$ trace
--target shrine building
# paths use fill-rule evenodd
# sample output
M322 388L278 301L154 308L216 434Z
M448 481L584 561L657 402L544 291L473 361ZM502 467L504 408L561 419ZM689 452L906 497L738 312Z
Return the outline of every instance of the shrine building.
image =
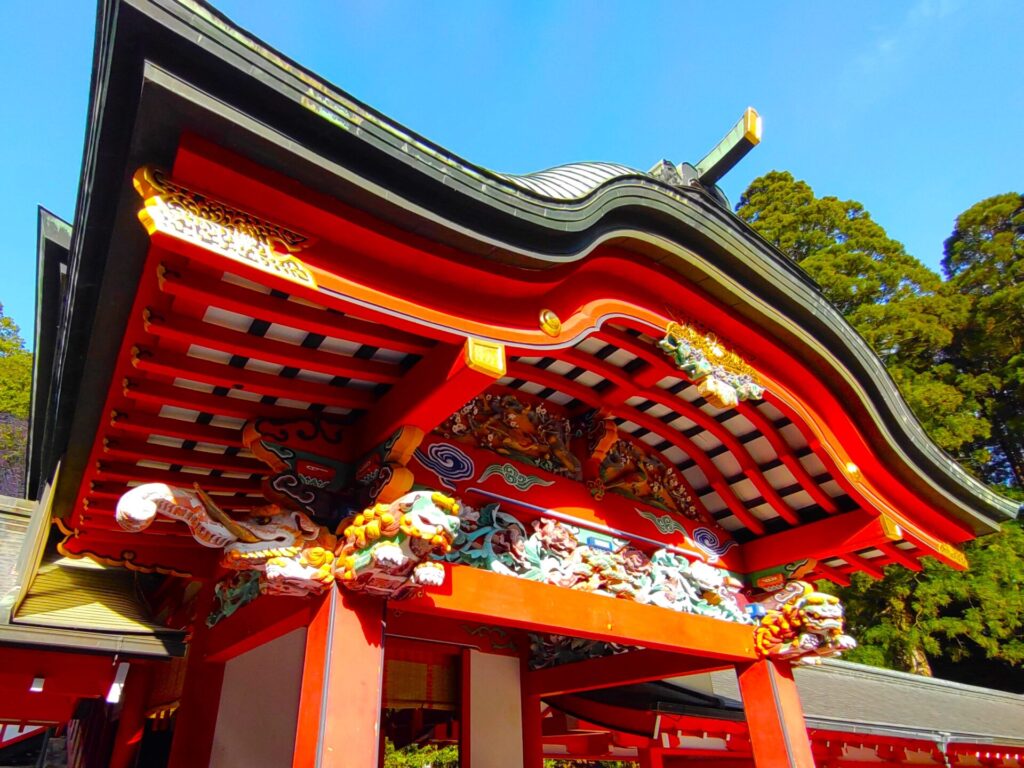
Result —
M855 572L878 578L889 564L919 571L924 556L964 570L963 544L1013 518L1018 508L971 477L927 437L879 360L801 269L734 215L716 183L761 137L760 117L752 109L697 163L653 159L650 171L587 161L520 176L479 168L356 100L248 34L201 0L100 0L79 198L73 223L40 211L35 359L26 499L4 506L0 631L0 739L24 740L38 727L65 741L69 766L297 766L375 768L394 747L455 744L463 768L542 768L545 757L631 761L641 766L1023 766L1024 737L1009 724L1024 711L1021 698L832 661L854 645L839 602L820 583L847 585Z

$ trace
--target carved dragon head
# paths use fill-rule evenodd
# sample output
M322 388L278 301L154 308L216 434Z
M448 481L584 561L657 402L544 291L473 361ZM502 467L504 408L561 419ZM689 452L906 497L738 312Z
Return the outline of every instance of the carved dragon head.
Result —
M122 496L117 505L116 520L124 530L135 532L147 529L158 515L186 523L197 541L205 546L224 550L226 560L249 563L241 567L251 568L273 557L288 556L287 550L297 551L306 543L317 539L321 534L321 528L302 512L282 509L276 505L258 506L248 518L238 519L229 516L203 489L187 490L153 482L133 488Z

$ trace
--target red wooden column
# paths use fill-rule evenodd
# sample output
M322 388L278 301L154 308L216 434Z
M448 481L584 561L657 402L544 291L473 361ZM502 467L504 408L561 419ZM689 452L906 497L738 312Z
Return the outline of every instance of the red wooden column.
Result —
M638 768L663 768L664 764L663 757L663 751L657 747L648 749L638 749Z
M306 648L293 761L294 768L349 768L356 766L378 766L384 645L384 601L345 594L333 588L320 605L307 629Z
M528 661L523 659L522 664L523 671L521 689L522 716L523 756L523 768L543 768L543 728L541 712L541 697L529 691L527 680Z
M109 768L130 768L134 765L142 737L145 724L145 704L150 685L152 671L149 665L141 663L133 663L126 678L122 704Z
M738 668L738 676L756 768L815 768L813 756L801 705L790 663L765 659Z
M204 622L212 604L216 580L211 578L204 587L197 601L196 618L188 650L187 665L180 704L176 714L173 740L167 768L196 768L209 765L218 716L225 666L223 662L210 661L205 657L208 649L209 632Z
M464 648L461 653L460 666L460 688L461 692L460 701L459 734L459 762L460 768L471 768L471 717L472 697L471 674L472 654L468 648Z

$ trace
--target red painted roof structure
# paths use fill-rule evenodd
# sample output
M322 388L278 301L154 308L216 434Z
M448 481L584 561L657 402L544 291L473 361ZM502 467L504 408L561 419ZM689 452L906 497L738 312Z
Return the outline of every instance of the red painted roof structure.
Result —
M574 164L527 176L507 176L476 167L360 103L272 50L197 0L106 0L100 4L87 138L73 232L45 212L40 219L40 301L27 496L43 500L60 530L59 554L169 577L155 588L166 624L193 629L178 727L208 752L215 716L202 723L202 665L218 665L296 626L309 629L304 669L330 669L335 624L363 640L348 647L368 712L378 711L384 615L424 637L488 625L643 648L607 665L638 681L676 674L685 654L710 667L742 665L741 685L765 702L772 686L786 686L790 704L762 708L770 727L802 728L788 663L763 662L767 635L784 624L782 604L766 609L757 596L795 579L847 582L856 571L878 577L889 563L916 569L924 555L965 568L959 545L1015 516L1017 506L976 481L930 441L875 355L801 270L747 227L688 163L647 173L608 163ZM330 706L359 708L336 688L308 683L299 708L296 756L316 751ZM806 584L793 593L828 614L842 609ZM350 603L332 590L335 582L390 602ZM833 626L828 653L853 642ZM199 764L179 750L171 765ZM90 684L112 686L108 668ZM202 599L186 583L203 581Z

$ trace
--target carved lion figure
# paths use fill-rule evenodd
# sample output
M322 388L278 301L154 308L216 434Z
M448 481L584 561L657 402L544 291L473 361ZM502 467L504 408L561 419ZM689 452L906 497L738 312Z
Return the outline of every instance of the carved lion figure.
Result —
M261 591L270 594L301 595L324 592L333 582L336 538L326 529L316 524L303 512L287 510L273 504L256 508L245 518L231 518L197 485L193 491L157 483L137 486L121 496L116 509L116 520L123 529L133 532L145 530L158 515L185 523L196 540L204 546L223 550L221 565L236 570L256 570L262 573L260 581Z
M811 584L801 581L793 581L761 603L766 607L766 612L755 632L755 644L759 655L800 660L804 663L815 663L823 656L838 656L842 652L856 647L856 641L844 632L844 610L837 597L816 591Z
M455 500L442 494L429 491L413 491L388 504L378 504L342 523L343 538L338 551L337 578L342 585L350 589L395 599L405 596L419 586L441 586L445 576L443 565L428 558L432 556L450 553L453 541L459 530L459 506Z

